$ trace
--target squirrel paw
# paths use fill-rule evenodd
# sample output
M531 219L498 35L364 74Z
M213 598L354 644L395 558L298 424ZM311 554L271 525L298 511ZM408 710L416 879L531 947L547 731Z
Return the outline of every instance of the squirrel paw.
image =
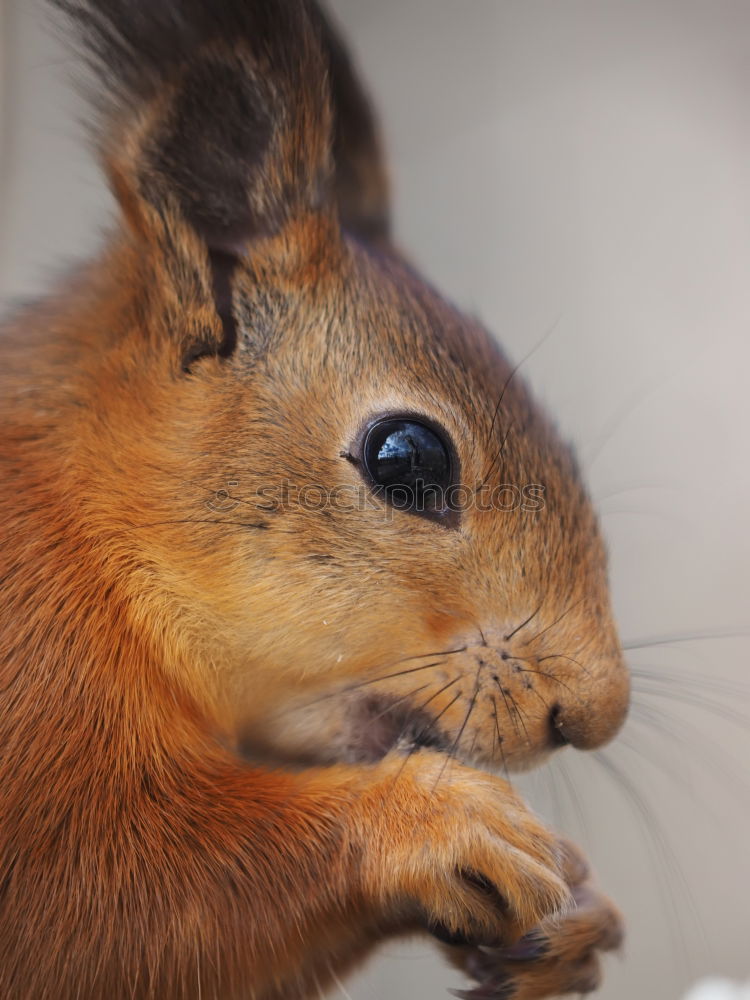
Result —
M379 817L385 825L376 836L381 848L370 856L370 875L379 896L387 895L419 916L419 922L443 941L459 941L479 945L510 946L546 918L564 912L573 902L565 875L566 851L559 839L541 824L506 781L480 772L434 753L420 752L407 761L394 761L394 780L380 786L389 790L371 813L370 842Z
M453 963L479 984L472 989L451 991L462 1000L539 1000L571 994L588 994L598 989L601 983L600 953L617 949L623 941L622 917L612 903L590 884L585 863L576 849L567 845L566 877L572 889L575 906L561 917L546 920L516 943L506 948L471 947L451 948L448 955Z

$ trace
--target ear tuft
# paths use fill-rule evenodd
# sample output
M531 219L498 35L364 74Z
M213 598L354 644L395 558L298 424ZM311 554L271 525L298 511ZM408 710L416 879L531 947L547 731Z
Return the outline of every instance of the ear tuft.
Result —
M333 140L336 194L340 220L343 228L366 243L388 244L390 236L390 188L379 125L368 95L352 62L346 47L334 23L317 8L321 35L328 62L330 88L334 119Z
M133 252L141 278L137 285L155 327L177 337L182 372L189 373L203 356L230 357L238 343L238 327L242 327L244 344L254 321L240 315L239 279L257 281L270 272L254 268L249 257L266 252L284 274L309 282L312 262L318 267L335 265L342 228L365 242L387 242L387 187L375 118L340 39L315 0L49 0L72 24L96 80L97 139L111 183L129 229L128 250ZM258 241L281 236L271 247Z
M209 246L226 250L240 246L251 234L262 235L283 221L274 217L273 206L265 206L258 190L249 182L253 175L260 173L272 140L271 98L244 65L228 58L209 57L186 69L181 77L179 87L159 129L144 152L141 176L141 191L151 202L158 202L160 192L173 192L185 220L200 234Z
M50 0L74 22L99 83L100 144L122 203L134 204L121 196L126 188L160 212L176 208L211 249L234 253L253 237L275 231L295 213L318 210L325 201L325 185L332 180L330 91L316 14L308 0Z

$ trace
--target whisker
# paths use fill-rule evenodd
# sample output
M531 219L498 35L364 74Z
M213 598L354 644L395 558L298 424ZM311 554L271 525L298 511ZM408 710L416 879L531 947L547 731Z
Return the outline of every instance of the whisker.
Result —
M750 630L743 628L734 629L730 628L725 630L709 630L680 634L662 635L649 638L643 638L627 641L622 644L623 650L630 651L659 646L676 645L683 642L707 641L719 639L740 638L750 637Z
M563 687L580 703L583 700L573 690L570 686L551 673L530 668L519 668L517 672L525 674L532 674L542 676L551 680ZM526 663L531 662L521 657L513 657L514 660Z
M722 676L718 677L708 674L696 676L693 672L681 674L659 667L649 669L642 667L629 667L629 671L636 688L640 682L657 683L667 686L673 685L680 687L693 688L710 692L723 693L733 697L744 698L750 698L750 685L745 685Z
M661 688L656 683L648 692L641 688L641 693L646 693L660 698L677 701L689 706L702 709L741 728L746 732L750 734L750 722L746 718L729 707L713 700L699 695L694 695L689 692L683 692Z
M368 722L374 722L389 714L395 708L404 702L409 700L429 686L434 682L428 682L391 702L388 705L383 711L373 716L368 716Z
M505 774L506 780L510 781L503 744L504 740L499 728L498 714L498 710L496 698L494 694L491 696L493 704L493 714L495 726L495 738L501 757L503 770ZM495 743L493 741L493 760L494 758L494 747Z
M597 494L593 497L594 502L599 504L605 501L629 492L633 492L651 490L656 490L675 493L680 493L683 491L678 487L665 483L634 483L630 482L617 488L609 490L607 493Z
M461 696L460 690L452 699L432 720L429 725L422 730L416 735L416 739L423 739L433 731L442 717L456 702ZM416 742L408 751L401 766L394 777L393 782L395 784L401 776L412 755L421 748Z
M714 777L714 772L708 767L707 760L711 761L716 772L725 780L731 780L733 786L744 798L750 791L750 784L744 774L738 770L734 760L721 745L707 736L694 724L682 717L670 712L662 707L658 711L652 707L635 701L632 707L634 720L639 717L656 731L678 745L680 754L690 756ZM692 741L685 737L686 732L693 735ZM671 728L668 724L671 720L677 728Z
M337 697L365 686L433 667L442 665L444 661L438 660L432 663L379 676L362 681L348 684L334 691L325 693L310 701L306 704L313 705L326 700ZM392 666L396 666L402 663L434 656L448 656L462 653L468 647L464 646L445 651L410 655L385 665L385 670Z
M460 691L456 696L429 724L415 735L413 744L409 748L405 755L403 762L394 776L392 784L395 784L400 778L411 757L415 753L422 748L417 741L428 735L435 727L440 718L460 696ZM433 700L458 681L461 677L457 676L455 678L444 685L437 691L432 694L427 700L417 707L416 711L421 711ZM402 730L401 737L404 735L404 730Z
M447 705L435 716L426 732L431 732L442 717L463 694L459 691Z
M664 830L655 812L626 772L616 765L604 751L593 751L592 756L624 792L627 798L634 807L642 829L648 835L647 842L655 851L652 855L652 867L668 898L672 914L668 922L672 931L673 939L682 953L683 961L689 964L689 955L682 923L682 913L676 899L670 882L665 873L665 867L680 885L697 926L705 939L705 931L683 870L665 835Z
M581 829L586 840L589 840L589 829L582 803L582 801L574 782L570 776L563 760L558 756L554 761L555 766L557 767L573 806L578 824Z
M559 789L555 781L551 769L545 768L543 772L553 815L555 828L561 828L564 822L563 813L562 802Z
M480 688L479 680L481 671L481 664L477 669L474 690L469 707L456 737L451 747L446 756L446 759L442 767L434 786L436 788L442 777L449 762L454 759L466 728L476 705Z
M366 680L349 684L335 691L325 693L306 703L309 705L314 705L331 698L338 697L351 691L360 689L367 686L386 680L408 675L438 666L442 665L445 661L441 660L391 673Z
M535 695L537 699L541 701L544 707L546 712L550 712L550 705L529 681L529 685L526 689ZM529 671L519 671L524 673L531 672Z
M462 695L462 692L458 691L452 699L432 720L428 726L417 734L417 738L422 739L434 731L439 721L450 709Z
M543 601L532 614L508 634L504 636L505 641L508 641L513 638L516 634L530 623L537 615L543 606Z
M487 439L487 448L489 446L493 436L498 416L505 394L513 379L521 368L546 342L557 329L561 321L562 317L558 316L554 322L545 332L541 338L513 368L502 387L497 403L495 407ZM487 478L485 475L484 481L485 483Z
M265 522L250 522L237 520L215 519L180 518L143 523L122 528L112 532L113 535L124 534L130 531L144 530L148 528L178 525L207 525L238 526L248 529L267 530L269 525Z
M529 645L537 640L542 635L558 624L573 610L583 602L584 598L582 598L568 607L560 616L530 639L526 641L526 645Z
M525 720L517 701L510 690L507 690L507 696L515 712L517 713L519 721L524 731L527 744L531 748L532 745L526 725Z
M457 750L464 732L477 701L480 688L479 680L482 666L478 666L476 674L474 690L469 708L453 744L449 752L449 756L454 756Z
M588 449L588 453L584 459L586 468L590 470L605 448L625 420L657 389L661 389L667 378L674 375L674 373L667 373L666 379L663 374L658 379L652 376L639 387L618 406L605 424L603 431L592 447Z
M548 654L539 658L536 662L540 663L550 659L557 659L561 658L567 660L576 664L583 672L589 676L591 676L591 672L577 659L566 654Z
M690 522L686 517L681 517L672 512L662 511L644 507L622 507L612 510L603 510L599 511L599 516L602 521L606 518L621 515L627 515L639 517L648 517L661 520L671 525L679 523L686 527Z
M496 467L498 467L501 460L510 434L513 427L513 421L511 420L501 443L500 447L492 461L489 468L483 477L480 488L483 488L494 473Z
M682 788L686 793L690 793L692 789L684 774L660 761L652 758L643 748L622 734L617 740L620 744L666 776L676 785ZM644 726L650 726L657 734L683 745L680 750L681 754L687 741L681 740L663 724L658 714L641 705L632 705L630 710L632 719L636 722L640 721Z
M427 700L417 707L416 711L423 711L434 699L438 697L461 679L460 676L456 676L452 680L448 682L431 695Z
M499 690L505 704L507 714L515 729L517 734L520 736L520 730L514 714L511 710L510 703L506 691L497 677L492 677Z
M411 757L420 747L418 740L422 739L433 730L440 715L437 718L432 720L428 726L420 730L415 734L413 744L407 752L405 760L401 767L397 773L394 780L398 780L401 775L406 764ZM460 680L458 675L435 692L420 705L416 707L415 712L422 712L433 700ZM401 738L405 735L405 730L402 729Z

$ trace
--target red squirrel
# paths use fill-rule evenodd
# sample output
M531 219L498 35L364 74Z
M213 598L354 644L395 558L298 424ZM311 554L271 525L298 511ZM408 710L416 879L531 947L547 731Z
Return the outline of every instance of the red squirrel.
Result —
M595 989L601 952L617 945L623 932L617 910L591 884L581 854L544 826L515 792L506 774L538 764L565 743L586 750L610 740L626 716L630 686L610 608L604 545L573 455L491 336L423 281L390 239L387 177L375 115L337 32L310 0L57 0L95 70L98 149L120 212L101 252L38 303L10 317L0 335L0 506L4 534L0 557L0 995L5 1000L278 1000L317 995L394 935L430 934L475 984L468 996L520 1000Z

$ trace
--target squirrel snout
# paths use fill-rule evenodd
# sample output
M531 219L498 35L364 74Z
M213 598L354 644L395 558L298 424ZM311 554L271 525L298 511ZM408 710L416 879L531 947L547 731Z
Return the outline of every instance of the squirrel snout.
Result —
M595 749L609 742L617 733L625 721L629 707L630 687L628 675L624 666L618 666L613 677L593 680L588 696L555 703L549 713L550 742L555 746L571 745L578 749L588 750Z

